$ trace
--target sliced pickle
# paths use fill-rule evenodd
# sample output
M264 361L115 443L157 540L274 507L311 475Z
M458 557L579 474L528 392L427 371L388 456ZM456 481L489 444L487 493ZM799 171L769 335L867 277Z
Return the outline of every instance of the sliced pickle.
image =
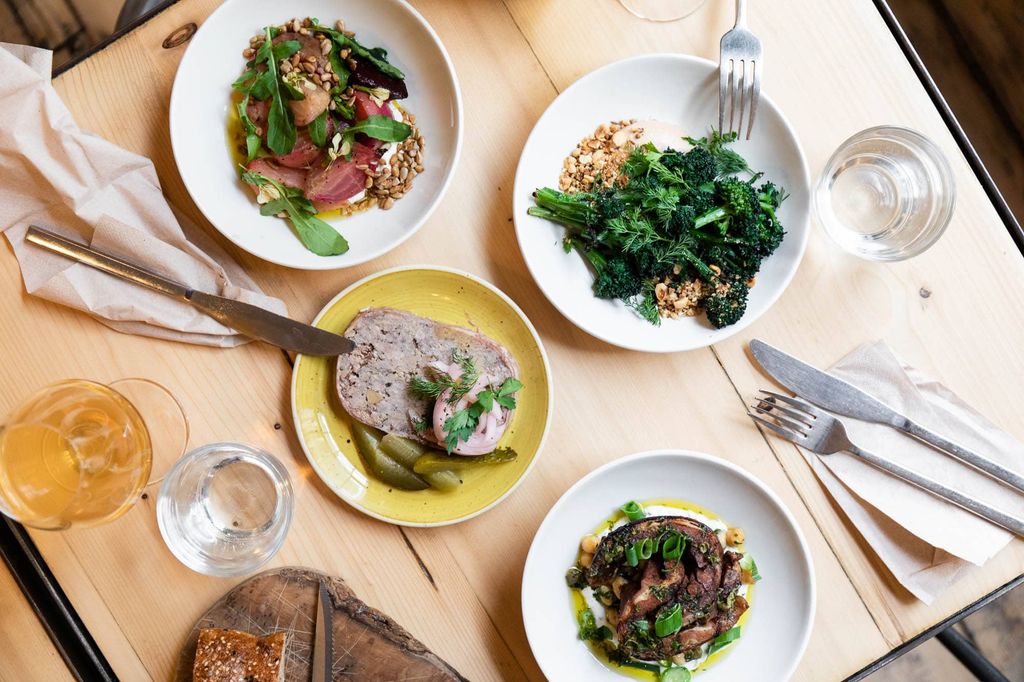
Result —
M382 433L353 419L352 424L353 438L366 466L377 479L386 484L396 488L413 491L426 489L430 486L423 478L417 475L387 455L380 448L381 434Z
M383 452L397 462L406 467L412 468L418 460L428 452L428 448L412 440L392 434L387 434L381 439L380 448ZM459 487L462 482L458 475L449 469L444 469L420 474L433 488L446 492L451 491Z

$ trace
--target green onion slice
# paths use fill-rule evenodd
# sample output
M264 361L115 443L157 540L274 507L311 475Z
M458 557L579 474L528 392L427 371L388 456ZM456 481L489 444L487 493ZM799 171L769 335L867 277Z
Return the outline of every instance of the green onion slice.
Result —
M659 682L691 682L692 676L690 670L684 667L671 667L664 670L659 678Z
M680 533L672 530L661 546L662 558L667 561L672 561L679 560L686 546L686 538Z
M635 501L631 500L620 507L621 511L625 514L630 521L637 521L646 517L646 513L641 505Z
M625 547L625 554L627 562L630 567L634 567L638 565L639 561L637 549L635 544Z
M670 636L678 632L682 627L682 614L681 605L677 603L667 610L663 610L657 617L655 621L655 634L661 638Z
M742 570L750 572L752 577L755 582L761 580L762 576L759 574L757 566L754 560L750 554L747 554L740 560L739 565Z
M729 644L741 637L741 629L739 625L713 639L708 650L708 656L722 649Z
M645 538L634 543L634 548L640 560L649 560L653 555L655 548L654 540L651 538Z

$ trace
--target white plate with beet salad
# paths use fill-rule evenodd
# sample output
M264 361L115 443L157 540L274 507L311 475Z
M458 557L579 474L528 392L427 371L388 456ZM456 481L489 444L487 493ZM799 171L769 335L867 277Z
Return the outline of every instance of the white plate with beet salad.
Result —
M450 184L461 146L462 101L452 63L432 28L405 0L364 0L345 3L343 17L336 2L309 0L286 4L259 0L229 0L211 15L196 34L179 67L171 97L170 120L172 146L181 176L195 203L214 226L238 246L267 261L302 269L334 269L355 265L377 257L408 239L428 218Z

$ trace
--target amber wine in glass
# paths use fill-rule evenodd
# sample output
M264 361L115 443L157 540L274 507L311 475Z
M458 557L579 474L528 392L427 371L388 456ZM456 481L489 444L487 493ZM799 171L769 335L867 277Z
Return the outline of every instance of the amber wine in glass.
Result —
M99 524L119 517L133 505L148 482L153 463L153 450L149 432L140 411L122 393L107 385L85 380L70 380L44 388L17 407L0 428L0 511L29 526L45 529L61 529Z

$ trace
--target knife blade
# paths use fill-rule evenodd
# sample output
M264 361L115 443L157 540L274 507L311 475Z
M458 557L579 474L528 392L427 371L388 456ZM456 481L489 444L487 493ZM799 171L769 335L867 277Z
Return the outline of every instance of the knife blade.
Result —
M333 673L333 630L332 626L333 608L325 585L321 580L319 588L313 648L312 667L312 682L331 682Z
M838 414L874 423L883 423L898 428L905 418L890 407L851 384L814 367L758 339L753 339L750 343L751 352L765 371L787 389L814 404Z
M152 271L34 225L28 228L25 239L29 242L125 280L141 285L190 304L202 312L242 334L297 353L322 356L341 355L352 351L354 344L350 339L285 317L251 304L195 290Z
M764 370L780 384L800 397L820 407L837 414L873 423L885 424L920 439L938 450L978 469L1019 491L1024 492L1024 476L934 432L851 384L828 373L818 369L758 339L750 341L751 352Z

